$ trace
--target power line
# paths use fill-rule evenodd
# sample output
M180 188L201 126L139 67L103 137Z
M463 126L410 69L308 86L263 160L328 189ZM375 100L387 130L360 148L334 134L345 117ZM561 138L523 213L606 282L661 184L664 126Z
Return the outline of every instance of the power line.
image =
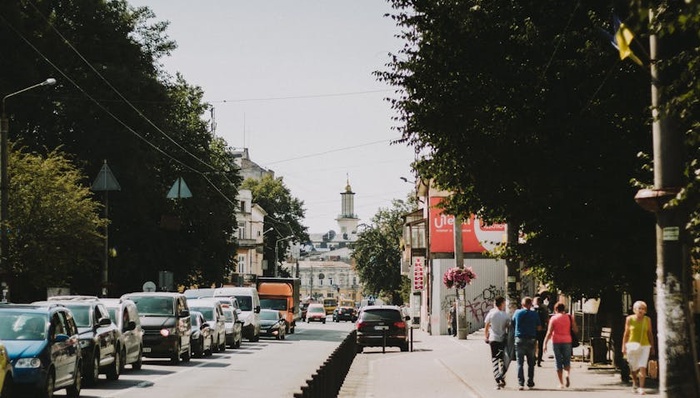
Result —
M315 94L291 96L277 97L248 98L246 99L235 99L231 100L227 99L213 101L209 101L213 103L236 103L245 102L270 101L300 99L325 98L332 97L354 96L378 93L383 92L390 92L390 89L380 89L376 90L370 90L354 92L331 93L325 94Z

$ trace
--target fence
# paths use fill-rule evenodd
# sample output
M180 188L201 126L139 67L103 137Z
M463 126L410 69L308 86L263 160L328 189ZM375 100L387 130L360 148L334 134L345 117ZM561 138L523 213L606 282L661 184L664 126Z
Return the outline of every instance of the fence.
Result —
M352 364L356 354L356 332L354 329L333 352L329 357L310 378L306 380L307 384L301 387L301 393L294 393L294 398L319 398L336 397Z

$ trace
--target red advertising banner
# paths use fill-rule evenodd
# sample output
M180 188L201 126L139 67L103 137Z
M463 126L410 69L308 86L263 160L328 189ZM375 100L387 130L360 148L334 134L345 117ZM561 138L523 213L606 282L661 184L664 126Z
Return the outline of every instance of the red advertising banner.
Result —
M413 272L413 284L414 282L413 290L423 290L424 286L424 272L423 265L424 257L414 257L413 262L414 267Z
M506 233L506 224L485 225L472 214L470 219L463 222L462 227L462 237L463 251L466 253L482 253L485 251L494 249L498 243L505 241ZM430 251L434 253L450 253L454 252L454 223L455 217L452 215L444 214L442 209L437 206L443 199L442 197L430 197L430 204L429 214L430 224Z

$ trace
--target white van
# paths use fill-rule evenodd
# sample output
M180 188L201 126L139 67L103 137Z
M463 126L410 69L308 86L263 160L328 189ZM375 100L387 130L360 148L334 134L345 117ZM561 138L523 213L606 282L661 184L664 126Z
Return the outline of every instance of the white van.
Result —
M240 320L243 321L242 329L243 337L247 338L250 342L255 342L259 341L260 327L260 320L259 316L260 310L260 301L256 287L224 287L220 288L216 288L214 292L214 297L236 297L240 310Z

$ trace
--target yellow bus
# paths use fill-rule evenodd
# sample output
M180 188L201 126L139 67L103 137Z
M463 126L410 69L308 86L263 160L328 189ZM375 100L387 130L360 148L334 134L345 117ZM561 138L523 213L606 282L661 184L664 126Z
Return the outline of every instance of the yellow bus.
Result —
M326 314L329 315L333 313L333 312L337 307L338 302L336 298L324 298L323 300L323 304Z

